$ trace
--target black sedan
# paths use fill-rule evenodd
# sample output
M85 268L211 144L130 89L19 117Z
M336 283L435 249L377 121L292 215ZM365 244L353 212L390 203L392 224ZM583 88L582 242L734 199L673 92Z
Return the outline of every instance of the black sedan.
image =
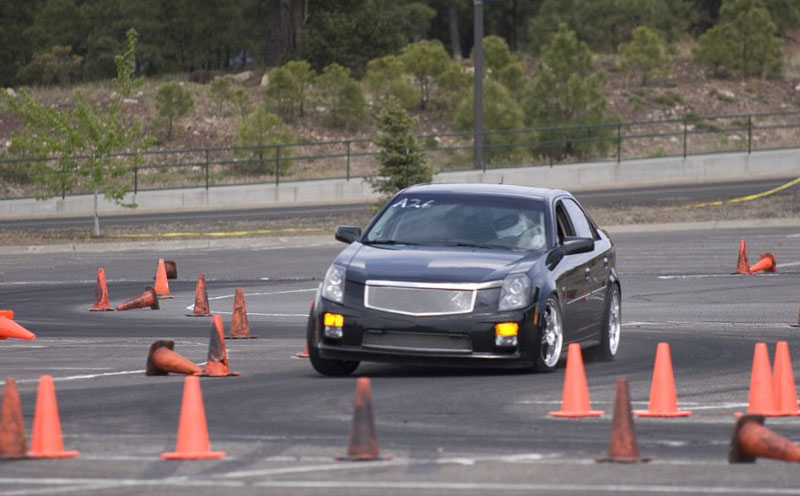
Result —
M470 367L522 367L537 371L551 371L558 365L565 343L578 342L599 360L612 360L617 353L620 339L621 290L615 268L615 248L607 235L597 227L571 194L565 191L505 185L467 184L416 185L399 192L380 210L363 233L359 227L339 226L335 238L349 244L334 260L316 294L307 327L308 350L313 368L323 375L348 375L363 361Z

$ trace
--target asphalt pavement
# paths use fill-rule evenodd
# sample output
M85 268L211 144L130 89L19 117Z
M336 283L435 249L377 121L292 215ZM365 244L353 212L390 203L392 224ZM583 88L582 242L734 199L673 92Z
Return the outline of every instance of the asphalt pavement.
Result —
M759 459L756 464L728 465L727 454L735 412L746 409L754 342L787 340L796 357L800 352L796 323L800 293L800 227L622 233L615 235L623 294L623 332L620 352L614 363L586 362L592 406L607 411L600 419L555 419L547 413L560 407L564 367L551 374L361 364L355 375L371 377L373 405L381 453L392 459L374 462L341 462L332 457L346 452L356 379L319 377L297 354L304 346L305 316L317 284L342 244L323 240L294 247L257 247L5 255L0 261L0 306L15 309L17 322L38 334L36 342L0 341L0 376L18 379L26 426L30 435L38 377L46 373L54 376L65 448L82 451L77 459L0 462L0 496L46 494L178 495L259 494L665 494L800 494L800 475L795 464ZM206 274L211 308L229 325L234 289L244 289L251 331L258 339L227 342L231 366L241 377L201 379L212 449L228 451L222 460L163 461L158 453L174 449L183 382L182 376L147 377L143 374L148 343L156 339L174 339L176 351L199 363L205 361L211 320L184 316L193 303L196 275ZM596 462L607 453L615 380L622 375L629 379L634 408L646 408L656 345L663 340L670 343L680 406L694 413L683 419L635 419L638 445L649 463L625 465ZM112 305L140 293L152 280L158 257L177 261L179 278L169 282L173 299L161 301L162 310L90 313L97 267L105 267ZM775 252L779 263L777 275L734 275L739 239L746 238L751 258L764 251ZM792 417L767 420L770 428L796 442L800 441L800 421Z

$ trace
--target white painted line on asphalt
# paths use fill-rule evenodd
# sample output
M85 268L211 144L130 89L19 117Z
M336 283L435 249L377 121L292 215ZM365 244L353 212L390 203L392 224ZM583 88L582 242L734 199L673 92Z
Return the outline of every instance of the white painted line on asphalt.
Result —
M282 317L308 317L308 314L290 314L268 313L264 313L252 312L248 311L247 314L249 316L259 316ZM233 312L221 312L215 311L212 313L216 314L227 315L231 315ZM190 309L193 307L187 307Z
M781 268L796 266L800 266L800 262L790 262L786 263L780 263L775 266L780 269Z
M291 294L316 291L318 288L313 288L309 289L289 290L282 291L268 292L244 293L244 297L257 296L266 296L286 294ZM263 314L248 312L248 315L273 316L308 316L305 314ZM230 295L225 295L213 297L209 297L209 301L234 298L235 294L228 294ZM187 306L185 310L193 310L194 306L194 302L192 305ZM213 313L226 314L230 314L233 312L215 312Z
M700 321L665 321L659 322L636 321L632 322L623 323L622 326L655 326L676 325L697 326L720 327L740 327L763 328L790 328L791 325L784 323L769 323L747 322L722 322Z
M718 278L741 278L744 276L741 274L688 274L684 275L661 275L657 276L658 279L663 280L686 279ZM772 275L766 274L767 277Z
M92 379L102 377L118 376L122 375L141 374L145 373L144 369L141 370L125 371L80 375L63 377L54 377L53 381L67 381L85 379ZM19 384L22 383L38 383L40 378L35 378L33 379L24 379L15 381ZM4 385L5 381L0 381L0 385ZM47 368L42 370L48 370Z
M785 237L790 239L793 238L800 238L800 233L797 233L795 234L788 235Z

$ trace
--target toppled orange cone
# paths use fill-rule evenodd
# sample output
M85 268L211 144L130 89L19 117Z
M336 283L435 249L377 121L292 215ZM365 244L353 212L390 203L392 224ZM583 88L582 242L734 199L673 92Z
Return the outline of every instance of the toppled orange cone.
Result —
M760 415L771 416L776 415L772 374L770 366L768 352L766 343L762 342L758 342L755 346L751 374L751 378L747 413Z
M370 380L364 376L357 380L356 387L356 394L354 404L354 411L350 431L350 438L347 455L336 457L337 460L363 461L384 460L389 458L380 458L371 402L371 387Z
M203 372L201 368L186 358L174 352L174 341L170 340L160 340L152 342L149 350L147 359L146 372L147 376L166 375L170 372L191 375L201 375Z
M12 378L6 378L0 410L0 459L18 459L27 457L26 450L25 431L20 399L16 386L16 381Z
M575 418L580 417L593 417L602 416L605 412L592 410L591 407L587 383L582 358L581 349L579 343L571 343L568 348L567 360L565 378L562 396L562 405L559 411L550 412L550 416Z
M642 417L681 417L688 416L692 413L688 411L679 411L677 407L677 396L671 359L669 344L665 342L658 343L651 386L648 410L644 411L636 411L634 415Z
M35 334L13 321L14 315L13 310L0 310L0 340L11 338L26 340L35 340L36 338Z
M773 388L775 399L775 404L776 414L782 416L800 416L800 409L798 409L798 401L796 393L795 383L788 343L785 341L779 341L776 346L775 356L773 370Z
M184 385L177 438L174 452L161 453L161 459L212 459L225 457L226 453L222 451L211 451L202 395L199 378L195 376L187 376Z
M244 294L242 288L236 288L232 316L230 332L232 339L250 339L255 338L258 336L250 335L250 327L248 322Z
M165 269L166 275L168 280L177 279L178 274L177 273L177 267L175 261L165 260Z
M119 311L149 307L154 310L159 310L160 308L158 297L155 290L152 286L147 286L141 296L128 300L116 306L116 310Z
M616 385L612 426L610 433L608 456L597 461L624 463L636 463L642 461L638 447L631 409L628 381L624 378L618 378Z
M766 272L773 273L777 272L776 261L776 256L772 253L764 253L760 254L760 261L749 268L750 273L753 274L762 271Z
M187 314L187 316L209 316L211 315L210 311L205 279L204 274L199 274L196 288L195 301L192 314Z
M167 299L171 298L166 272L165 263L163 259L159 259L155 279L155 290L158 298L162 298Z
M234 372L230 371L225 343L223 324L220 315L213 315L208 352L208 359L202 375L216 377L236 376L241 375L241 372Z
M95 291L94 304L88 311L112 311L114 310L110 305L106 280L105 273L103 268L98 268L97 279Z
M79 451L65 451L63 445L62 434L53 379L50 375L44 375L40 377L33 426L31 446L28 456L35 458L64 458L75 457L79 455Z
M738 419L734 427L729 454L729 463L754 463L756 458L760 457L793 462L800 462L800 446L764 427L764 416L758 415L745 415Z
M749 263L748 265L747 254L746 242L743 238L740 242L739 252L737 266L737 273L742 274L750 274Z

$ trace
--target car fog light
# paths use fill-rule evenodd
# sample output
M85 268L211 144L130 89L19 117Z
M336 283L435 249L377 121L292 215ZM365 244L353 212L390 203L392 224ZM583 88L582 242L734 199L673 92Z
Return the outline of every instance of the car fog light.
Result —
M503 323L499 323L495 324L495 345L498 347L513 347L517 346L517 338L519 326L516 322L507 322Z
M340 339L343 335L344 316L340 314L325 313L323 318L324 328L324 334L326 338Z

